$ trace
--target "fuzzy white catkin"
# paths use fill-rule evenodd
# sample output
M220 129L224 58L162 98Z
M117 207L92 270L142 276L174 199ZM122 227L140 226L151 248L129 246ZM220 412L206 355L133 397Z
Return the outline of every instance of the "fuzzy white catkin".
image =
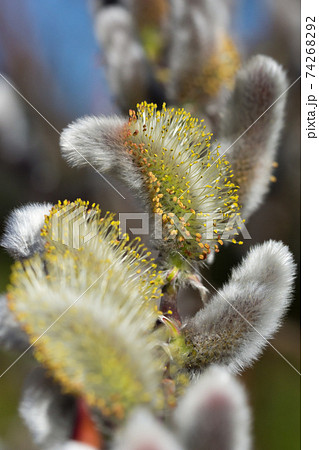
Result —
M44 241L41 235L41 230L44 224L45 215L49 214L49 212L53 205L46 203L32 203L13 210L7 219L5 226L5 230L0 243L8 252L13 257L16 259L22 259L31 257L34 254L43 250Z
M107 77L110 88L120 106L124 110L134 107L136 103L147 97L147 89L149 82L149 70L148 65L144 51L136 36L134 24L131 14L124 8L120 6L109 6L109 7L98 10L95 16L95 31L97 39L102 47L107 69Z
M75 398L62 394L59 386L50 379L47 376L42 368L36 368L29 376L26 381L21 402L19 406L19 412L30 432L33 438L35 443L43 448L61 448L67 441L72 434L76 410Z
M92 116L88 116L76 120L63 130L60 141L62 155L70 166L84 166L88 164L97 170L103 173L112 170L112 174L116 176L126 183L129 187L135 190L139 190L142 186L142 181L131 159L125 150L123 135L123 129L128 120L117 116L107 117L103 116L99 117Z
M240 186L239 195L240 202L243 207L241 214L246 219L255 211L262 201L264 196L268 190L274 160L283 124L286 97L284 93L288 85L286 75L282 67L270 57L258 55L250 60L237 74L234 91L229 99L221 126L221 143L234 172L236 183Z
M282 318L290 303L295 269L293 258L287 247L281 242L269 241L263 244L255 246L237 268L233 269L229 282L216 294L212 298L210 302L193 317L185 327L185 334L197 350L195 358L191 363L194 367L204 366L212 363L227 365L231 371L237 372L250 365L260 354L264 347L279 327Z
M227 10L222 2L218 0L199 0L195 2L192 0L177 0L171 3L171 14L169 26L170 32L169 60L171 73L171 81L168 87L168 94L171 101L176 101L180 93L180 87L190 78L199 73L200 73L211 54L218 48L223 31L227 27L228 21L228 15Z
M104 171L109 171L115 164L116 156L118 152L123 153L123 139L120 138L122 128L125 124L125 120L116 116L108 117L103 116L99 117L91 116L86 116L75 121L68 125L62 132L60 142L62 155L71 166L85 166L89 161L97 170Z
M206 371L188 390L180 402L175 412L175 420L178 433L187 450L247 450L251 448L250 429L250 411L248 407L245 391L239 382L225 368L217 366Z
M195 217L186 225L189 229L184 231L190 235L200 235L205 241L206 247L198 245L193 241L185 254L192 259L205 260L210 251L209 246L216 243L218 234L224 239L232 240L233 228L227 237L223 235L231 219L235 217L239 207L237 201L237 188L230 179L231 170L228 163L223 158L220 164L214 163L219 156L218 149L211 140L213 134L205 132L205 125L182 109L168 108L164 105L161 112L156 105L144 102L138 105L136 117L133 113L130 121L113 117L85 117L74 122L63 131L61 138L62 154L71 165L81 165L88 163L103 173L110 172L128 185L145 205L145 209L163 216L163 239L154 240L155 246L163 251L168 259L172 253L170 249L186 249L186 244L179 244L185 241L185 236L179 236L182 240L172 239L173 233L164 216L173 213L181 222L185 212L190 216L196 212ZM185 130L183 140L178 137L179 129ZM211 217L214 221L206 219L206 223L201 219ZM184 204L178 200L184 196ZM220 195L215 195L217 189ZM202 253L198 258L198 252ZM191 225L196 222L196 226Z
M151 415L151 413L146 410L141 409L134 412L123 429L119 431L112 446L112 450L140 450L144 449L161 450L183 450L183 448L169 430L167 429Z
M12 313L9 309L7 304L7 300L4 295L0 295L0 345L9 350L13 350L24 351L29 345L29 341L27 336L20 326Z
M10 305L22 327L26 327L37 358L68 392L78 394L80 389L83 398L101 410L103 403L112 407L115 397L124 414L140 403L159 402L159 388L164 362L161 353L153 348L158 346L159 336L151 333L158 316L155 310L155 302L160 294L154 270L151 266L150 255L138 241L118 241L119 230L112 214L108 214L101 220L98 208L90 208L86 203L79 201L57 205L46 222L45 234L50 247L43 255L35 255L25 263L17 263L14 267L9 293ZM57 214L73 213L77 207L82 220L81 231L85 237L91 233L90 239L79 249L53 239L53 217ZM44 330L48 331L44 340L38 341ZM76 301L86 294L86 301ZM108 364L108 370L104 370L106 360ZM86 214L83 210L84 203L87 207ZM67 238L69 233L62 233Z

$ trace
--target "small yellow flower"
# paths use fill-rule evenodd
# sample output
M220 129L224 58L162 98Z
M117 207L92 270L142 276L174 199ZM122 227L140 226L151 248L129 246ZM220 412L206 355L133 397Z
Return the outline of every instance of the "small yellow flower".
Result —
M165 361L161 344L166 338L165 330L153 332L159 315L155 306L160 297L160 280L147 251L137 239L129 243L126 238L119 240L119 227L112 214L101 217L99 208L78 200L72 203L66 201L55 206L46 220L43 235L47 241L44 254L38 254L23 262L18 262L14 265L8 297L10 307L33 344L36 358L61 385L65 392L83 396L89 405L96 407L104 414L118 420L122 419L133 406L147 403L155 407L163 404L161 382ZM90 239L80 248L75 248L62 242L69 236L53 233L62 229L65 221L70 235L70 229L78 224L80 218L81 225L79 234L83 239L90 232ZM54 230L56 216L62 217L58 230ZM67 220L68 216L77 218L74 222Z
M224 156L219 154L219 145L214 144L212 133L207 132L203 121L193 117L183 109L167 108L165 103L159 111L156 104L143 102L137 105L137 111L130 110L129 119L116 117L91 117L79 119L63 131L61 139L62 153L70 164L80 166L88 162L103 173L111 171L127 184L153 214L150 224L154 224L152 242L156 248L160 250L163 263L170 268L175 264L187 270L184 259L194 262L205 261L212 250L218 251L218 245L221 240L232 240L235 234L234 224L239 218L238 187L232 180L233 174L229 163Z
M239 211L237 188L231 180L232 172L229 164L225 158L220 156L218 146L214 146L211 133L206 132L204 123L193 117L183 109L167 108L164 103L161 111L157 109L157 105L145 103L137 104L137 111L130 111L130 120L127 128L125 144L128 152L141 172L153 212L162 216L163 232L162 240L159 245L163 253L181 253L186 259L205 260L210 252L210 245L219 243L228 223Z

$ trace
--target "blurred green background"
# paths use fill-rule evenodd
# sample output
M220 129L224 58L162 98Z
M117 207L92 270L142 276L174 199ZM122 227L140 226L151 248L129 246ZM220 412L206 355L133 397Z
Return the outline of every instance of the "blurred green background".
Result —
M2 0L0 14L0 70L51 124L60 131L72 120L82 115L118 112L104 78L101 56L93 35L91 16L86 0L39 2L35 0ZM0 78L0 228L11 209L29 202L50 201L54 203L59 199L81 197L101 204L102 209L127 212L139 210L140 206L130 195L125 187L112 180L129 201L123 201L92 169L72 170L66 166L59 153L59 134ZM278 155L279 168L275 170L277 178L264 204L246 225L253 239L242 246L225 247L217 256L214 265L203 274L217 289L226 280L231 267L239 261L252 244L270 239L281 240L290 247L298 265L294 302L281 330L271 344L300 371L300 100L300 87L298 83L289 92L285 127ZM259 361L241 377L247 388L253 412L253 430L256 450L300 449L300 376L269 346ZM233 3L233 31L244 60L253 54L262 53L272 56L284 66L292 83L299 75L299 34L300 5L298 0L239 0ZM18 415L17 409L24 378L33 364L31 355L26 355L0 379L0 448L26 450L34 448L28 433ZM1 248L0 253L0 291L5 292L12 261ZM0 373L4 371L19 355L0 351Z

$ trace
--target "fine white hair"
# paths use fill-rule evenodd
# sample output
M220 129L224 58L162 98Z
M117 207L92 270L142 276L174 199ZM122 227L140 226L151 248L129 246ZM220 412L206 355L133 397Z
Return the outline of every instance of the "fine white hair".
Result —
M239 186L239 200L243 208L241 214L246 220L259 206L268 190L281 130L283 126L284 110L286 99L284 94L288 85L286 75L282 67L270 57L257 54L237 73L234 90L227 104L221 127L221 140L222 148L233 169L235 181Z
M270 240L264 244L255 246L237 268L233 269L229 282L186 324L184 331L187 338L194 347L196 355L189 364L197 368L214 363L228 366L231 371L237 372L250 365L260 354L262 350L278 328L282 318L290 303L295 267L291 253L283 243Z
M207 370L188 390L180 402L175 412L175 420L180 437L188 450L247 450L251 448L250 427L251 423L250 412L247 402L245 390L242 386L229 372L226 368L216 366Z
M49 212L53 205L46 203L32 203L22 207L14 209L7 218L3 235L0 244L7 250L10 255L16 259L21 259L28 258L34 254L43 250L44 242L43 238L41 236L41 230L44 224L45 217Z

